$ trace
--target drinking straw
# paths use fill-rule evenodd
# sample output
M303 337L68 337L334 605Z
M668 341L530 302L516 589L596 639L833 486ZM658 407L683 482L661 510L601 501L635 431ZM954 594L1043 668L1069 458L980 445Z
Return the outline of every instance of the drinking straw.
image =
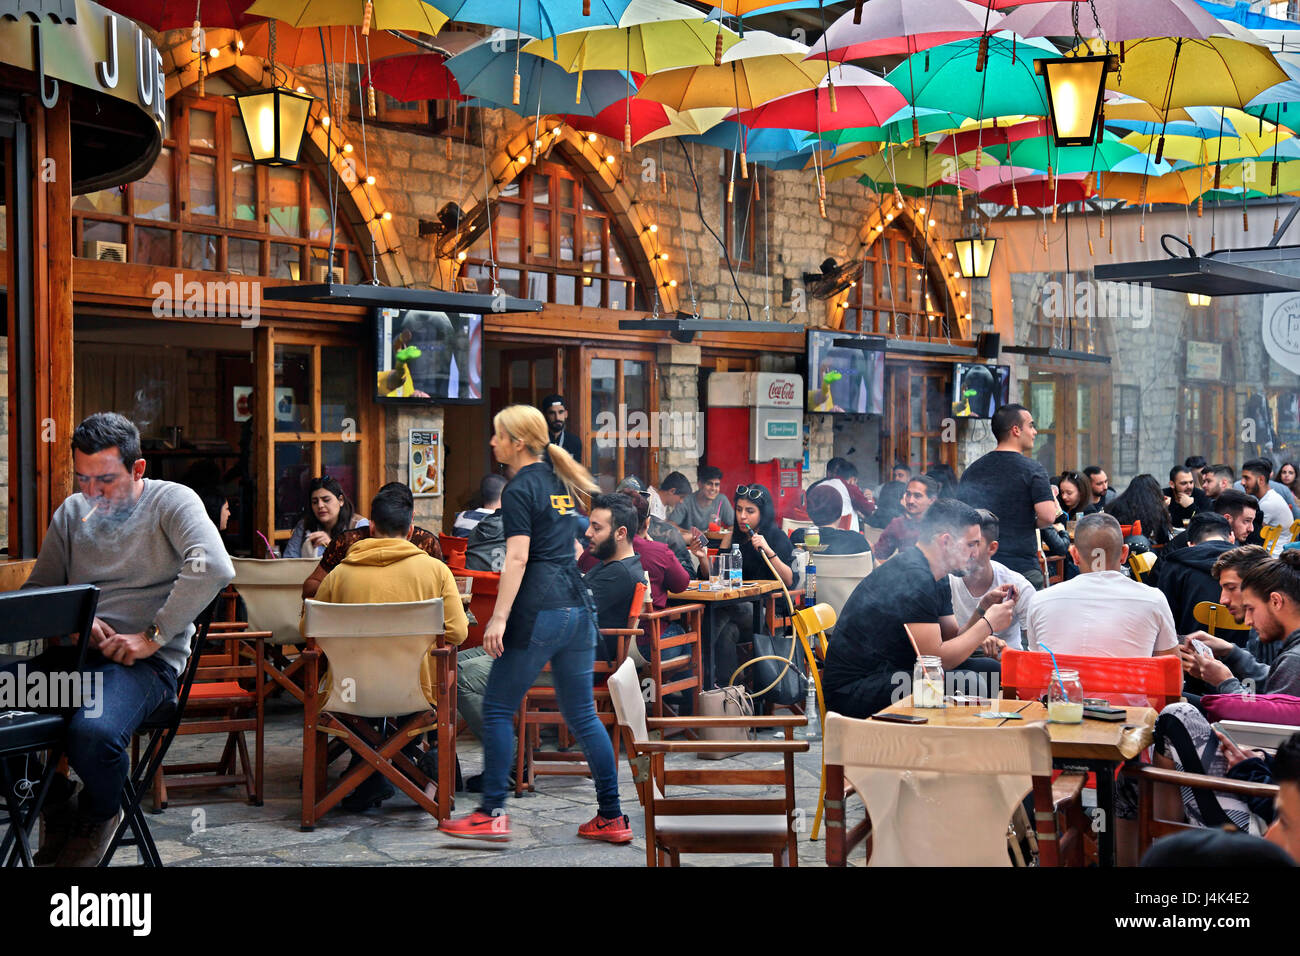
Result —
M1039 647L1048 652L1053 664L1054 668L1058 681L1063 689L1064 685L1053 651L1047 646L1039 642Z
M276 558L278 557L272 544L258 529L255 533L256 533L266 546L268 553L271 558Z
M908 638L912 645L916 654L918 660L923 656L920 651L916 639L905 622L903 626ZM943 696L943 688L939 687L929 678L925 678L923 682L942 696Z

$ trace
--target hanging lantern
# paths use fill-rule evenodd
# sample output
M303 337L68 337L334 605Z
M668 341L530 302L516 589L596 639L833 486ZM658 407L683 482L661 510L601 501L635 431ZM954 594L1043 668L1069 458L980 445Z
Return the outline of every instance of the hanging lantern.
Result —
M986 278L989 274L997 240L986 238L968 238L956 240L954 244L958 268L964 278Z
M254 161L259 164L274 166L292 165L297 163L312 97L283 87L277 87L234 95L247 135Z
M1035 71L1045 77L1050 121L1056 146L1060 147L1092 145L1097 138L1106 73L1118 70L1118 59L1112 55L1035 60Z

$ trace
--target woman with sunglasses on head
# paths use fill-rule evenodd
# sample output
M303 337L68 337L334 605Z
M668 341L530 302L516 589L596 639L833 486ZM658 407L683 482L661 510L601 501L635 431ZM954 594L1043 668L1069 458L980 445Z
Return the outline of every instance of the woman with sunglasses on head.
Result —
M794 587L794 575L791 565L793 558L793 545L776 520L774 502L770 491L761 484L739 485L734 499L735 517L733 540L740 546L744 580L774 580L777 576L788 587Z

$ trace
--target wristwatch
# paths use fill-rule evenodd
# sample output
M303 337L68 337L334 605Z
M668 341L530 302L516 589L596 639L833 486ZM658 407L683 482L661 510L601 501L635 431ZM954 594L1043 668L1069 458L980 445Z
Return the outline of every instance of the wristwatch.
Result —
M162 646L165 642L159 628L156 623L150 623L144 632L145 637L150 641L158 646Z

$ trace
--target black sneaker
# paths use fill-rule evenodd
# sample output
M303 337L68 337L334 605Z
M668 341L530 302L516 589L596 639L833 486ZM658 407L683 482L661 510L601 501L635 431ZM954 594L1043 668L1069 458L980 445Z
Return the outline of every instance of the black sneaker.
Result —
M464 792L475 793L483 793L483 773L478 773L464 780ZM508 778L507 791L514 791L516 784L515 776L512 772ZM458 791L462 790L458 785Z
M383 801L394 796L396 792L395 788L381 775L376 773L365 780L351 793L340 802L343 809L350 812L363 812L369 809L381 807Z

